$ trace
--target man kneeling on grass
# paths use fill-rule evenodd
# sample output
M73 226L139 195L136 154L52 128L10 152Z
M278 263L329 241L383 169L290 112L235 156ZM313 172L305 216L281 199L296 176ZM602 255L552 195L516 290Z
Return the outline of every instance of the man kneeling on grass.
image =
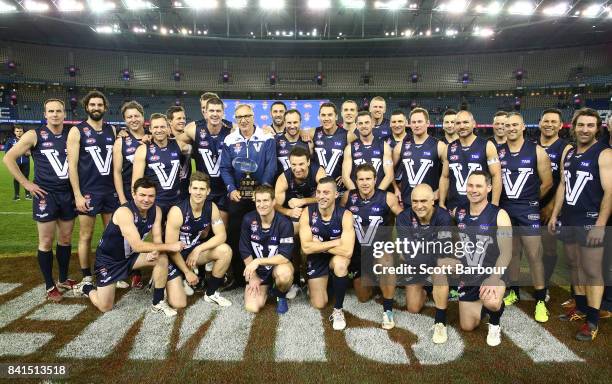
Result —
M86 295L101 312L106 312L112 309L115 295L116 282L127 278L132 270L148 267L153 267L152 275L154 287L153 300L151 310L169 317L175 316L177 312L172 308L185 307L184 303L177 305L176 297L178 292L182 293L183 287L180 279L175 279L167 282L168 272L168 258L164 252L179 252L184 248L184 244L179 241L168 244L162 243L162 217L160 208L155 205L156 185L150 180L146 178L140 178L133 184L133 200L119 207L113 214L111 219L102 236L96 252L95 271L97 287L87 281L77 284L74 289L76 295ZM150 231L152 235L153 242L143 241ZM164 299L164 291L167 288L169 306Z

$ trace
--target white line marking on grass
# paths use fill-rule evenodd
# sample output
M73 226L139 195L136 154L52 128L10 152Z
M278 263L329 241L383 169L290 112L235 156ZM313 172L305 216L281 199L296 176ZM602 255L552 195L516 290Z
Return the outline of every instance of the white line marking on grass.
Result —
M275 344L275 361L294 361L298 362L313 361L319 361L323 362L327 361L326 356L326 344L321 312L311 307L308 302L301 300L290 301L289 311L285 314L277 316L279 319Z
M418 341L411 347L420 364L425 365L434 365L446 363L459 359L462 355L464 350L464 343L460 334L451 326L447 324L448 340L445 344L434 344L431 338L432 333L431 328L433 325L433 318L425 315L417 314L412 314L404 311L394 310L394 318L397 328L401 328L413 334L418 337ZM377 323L380 323L382 319L382 306L371 300L365 303L359 303L354 295L347 295L344 305L346 311L359 318ZM350 326L350 319L347 324ZM372 339L372 344L376 341Z
M372 328L348 328L345 332L345 336L348 346L357 354L371 360L387 364L409 364L409 359L402 345L393 341L389 337L388 332L382 329Z
M30 215L33 213L31 212L20 212L4 211L0 211L0 215Z
M0 328L2 328L21 317L28 312L37 306L45 302L45 287L43 283L29 291L3 304L0 308Z
M163 360L167 358L170 344L172 331L176 317L168 318L161 314L147 311L144 319L129 356L130 359L139 360Z
M67 357L79 359L92 358L102 358L111 354L124 337L128 330L141 318L143 314L151 304L149 297L145 292L132 290L123 296L111 311L105 313L92 323L85 328L79 335L58 352L58 357Z
M55 336L50 333L4 333L0 335L0 356L23 356L31 354L35 352L50 341Z
M19 283L0 283L0 295L4 295L10 292L23 284Z
M584 360L576 355L566 346L558 340L544 328L536 322L533 318L514 306L506 308L501 318L501 326L502 332L530 357L535 363L554 362L584 362ZM574 335L568 335L569 338Z
M232 292L227 292L227 298L233 303L232 306L220 309L216 317L194 353L194 359L199 360L230 361L242 361L249 337L254 317L254 314L244 311L243 290L235 290Z
M199 328L211 318L212 314L215 309L213 305L205 302L203 297L186 309L180 329L179 334L179 339L177 345L177 350L183 347L188 340L196 333Z
M46 321L70 321L88 307L86 305L76 304L65 305L61 304L47 304L37 310L26 318L31 320Z

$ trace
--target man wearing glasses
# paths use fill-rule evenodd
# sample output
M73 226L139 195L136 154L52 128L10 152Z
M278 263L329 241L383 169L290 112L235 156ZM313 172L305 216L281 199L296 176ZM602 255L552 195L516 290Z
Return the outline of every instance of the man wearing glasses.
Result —
M274 185L274 178L276 174L277 164L275 142L273 135L266 133L260 128L255 127L253 110L250 105L242 104L235 109L235 119L238 129L228 135L224 140L220 170L223 181L226 186L229 199L229 221L228 242L233 251L232 266L235 282L232 287L244 286L246 282L242 278L244 267L238 247L240 230L243 217L247 212L253 211L255 207L252 196L253 188L259 185ZM244 182L248 179L251 184Z

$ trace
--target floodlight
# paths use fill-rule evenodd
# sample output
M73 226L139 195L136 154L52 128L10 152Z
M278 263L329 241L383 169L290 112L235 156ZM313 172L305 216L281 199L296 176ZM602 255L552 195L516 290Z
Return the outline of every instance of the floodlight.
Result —
M115 3L107 0L88 0L88 2L89 8L93 11L91 12L101 13L110 10L115 9L116 7Z
M259 3L259 7L265 10L279 10L284 8L285 6L285 0L260 0Z
M308 0L308 8L315 10L325 10L330 8L331 6L331 1L329 0Z
M342 0L341 3L343 7L351 9L363 9L365 6L365 1L363 0Z
M24 7L27 11L34 12L45 12L49 10L49 6L47 3L39 2L32 0L25 0L24 4L23 2Z
M546 7L542 10L542 13L547 16L561 16L565 14L570 8L569 4L567 2L564 2Z
M226 3L226 4L228 8L237 9L242 9L246 7L248 2L247 0L227 0Z
M84 4L78 1L74 0L60 0L56 2L56 5L59 10L63 12L75 12L82 11L84 8Z
M388 0L386 1L375 1L374 6L379 9L383 9L396 10L400 9L406 6L407 0Z
M497 1L493 1L487 5L478 5L475 7L475 11L479 13L483 13L487 14L494 15L498 14L501 10L502 9L502 5L498 2Z
M185 0L185 4L186 3L188 7L196 9L216 9L218 6L218 0Z
M535 9L534 4L528 1L518 1L514 3L508 8L508 13L516 15L530 15L534 13Z
M15 12L17 9L14 5L5 3L6 2L0 2L0 13L8 13Z
M589 6L582 12L582 16L589 18L594 18L598 16L602 10L602 5L600 4L593 4Z

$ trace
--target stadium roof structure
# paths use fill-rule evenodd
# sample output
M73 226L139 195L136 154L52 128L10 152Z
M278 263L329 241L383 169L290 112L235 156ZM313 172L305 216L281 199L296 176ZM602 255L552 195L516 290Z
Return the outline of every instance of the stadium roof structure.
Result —
M612 41L612 9L607 2L544 0L538 3L521 0L500 1L429 0L413 1L391 0L382 1L344 0L192 0L0 0L0 40L89 48L187 54L237 56L402 56L540 49L546 48L598 44Z

